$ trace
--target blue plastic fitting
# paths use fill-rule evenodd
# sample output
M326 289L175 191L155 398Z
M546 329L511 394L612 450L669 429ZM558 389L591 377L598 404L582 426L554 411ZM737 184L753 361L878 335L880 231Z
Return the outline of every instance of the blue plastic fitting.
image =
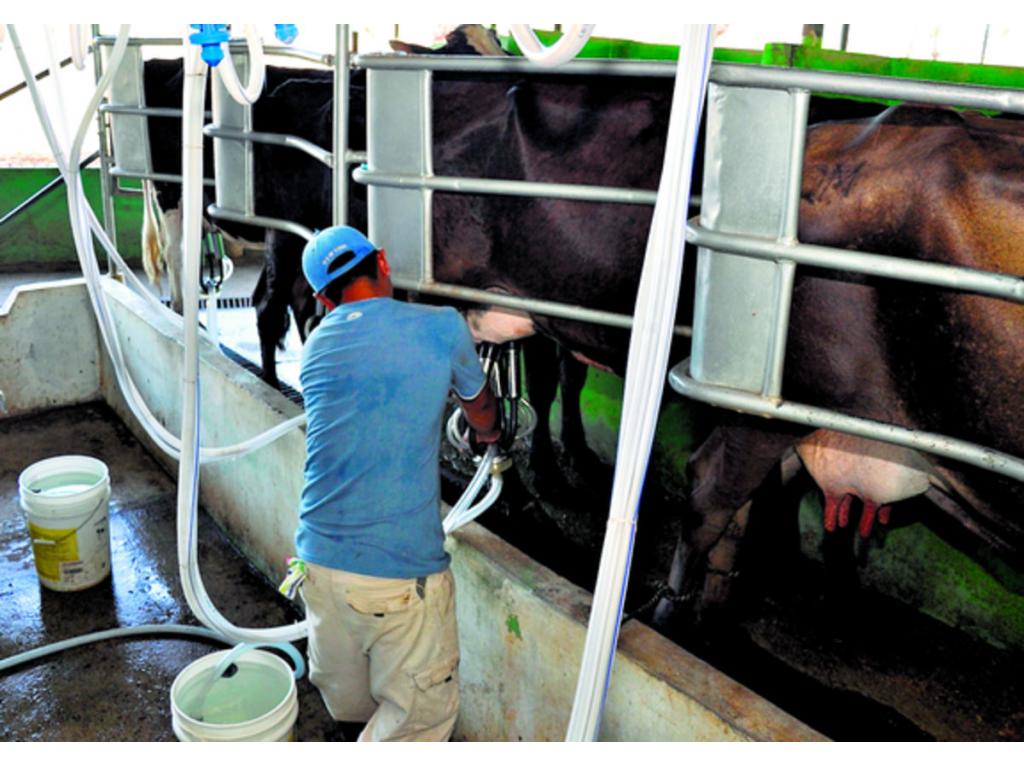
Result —
M198 31L190 35L189 40L194 44L202 46L201 58L211 67L216 67L223 59L223 52L221 44L229 41L230 37L227 24L193 24L189 26Z
M296 38L298 34L297 26L293 24L275 24L275 35L279 41L286 45L290 45Z

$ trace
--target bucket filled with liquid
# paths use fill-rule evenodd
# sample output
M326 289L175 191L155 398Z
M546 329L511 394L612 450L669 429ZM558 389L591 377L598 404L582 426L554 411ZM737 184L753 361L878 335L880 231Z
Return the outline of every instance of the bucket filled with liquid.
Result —
M60 591L76 591L96 585L110 574L109 504L110 481L108 468L101 460L85 456L69 455L50 458L31 465L19 475L20 505L25 514L38 576L41 584L50 589Z
M304 662L293 648L284 644L271 644L288 652L296 665L296 672L280 657L249 644L242 644L232 649L210 654L195 661L180 672L171 688L172 729L179 741L292 741L298 713L297 679L304 675Z

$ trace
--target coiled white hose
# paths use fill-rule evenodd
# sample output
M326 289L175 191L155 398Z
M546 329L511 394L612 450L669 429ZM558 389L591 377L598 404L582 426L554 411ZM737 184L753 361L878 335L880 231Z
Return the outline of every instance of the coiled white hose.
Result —
M56 162L66 182L72 232L102 338L114 364L116 376L131 410L159 447L181 460L185 482L179 481L179 513L183 505L191 505L190 523L182 527L179 519L179 568L185 576L183 584L190 607L200 620L220 634L235 640L272 642L298 639L305 635L304 623L271 630L247 630L236 628L219 615L203 589L196 559L195 522L198 488L198 428L187 418L183 418L184 440L180 441L159 424L148 410L129 375L102 289L89 229L100 229L84 196L78 162L84 137L100 100L111 82L127 46L129 26L121 27L106 71L98 86L71 146L70 156L66 156L52 124L13 26L9 27L12 42ZM185 357L186 381L193 382L192 390L185 386L185 399L192 399L194 415L198 418L198 322L198 270L197 247L191 249L191 272L197 280L186 280L185 293L193 299L192 310L183 320L187 348L193 353ZM198 116L198 137L186 142L194 156L198 144L198 177L194 157L182 166L190 181L202 178L202 139L203 89L201 85L197 94L188 94L199 106L191 111ZM243 444L206 453L208 461L240 454L244 447L250 451L305 421L303 416ZM201 187L196 197L182 194L189 221L201 229ZM104 236L104 245L116 251ZM205 81L205 69L200 69L201 75ZM60 96L60 84L56 82L55 86ZM51 60L55 58L51 44Z
M509 30L526 57L538 65L551 66L557 66L572 60L582 49L591 35L595 25L591 24L574 24L568 26L563 32L562 36L554 45L547 47L540 42L532 29L529 25L511 25Z
M259 97L263 90L265 79L265 59L262 43L254 25L243 25L243 34L247 42L250 66L249 80L246 86L242 86L235 68L228 43L223 43L224 57L220 64L214 70L228 92L235 101L241 104L253 104Z
M711 60L713 26L688 24L683 30L664 163L637 297L626 369L623 405L610 510L573 710L566 736L567 741L593 741L598 736L613 664L633 548L637 511L665 381L684 253L686 213L699 123Z
M101 279L89 231L96 235L104 248L137 291L155 306L164 309L129 268L103 229L84 196L78 164L85 137L99 104L118 68L128 41L128 24L121 27L107 67L81 120L69 153L65 155L62 142L58 138L44 100L39 92L13 24L8 26L11 40L43 129L58 167L64 179L68 197L71 228L77 252L103 343L111 359L117 381L130 411L156 445L176 461L180 456L181 440L164 427L149 409L131 377L115 329L105 293L100 286ZM203 464L239 457L266 445L306 422L303 414L239 444L215 448L202 448L200 457ZM54 87L61 97L59 70L54 70ZM180 328L181 320L175 313L165 312ZM66 120L62 121L66 141L68 137ZM51 68L56 57L51 46ZM61 115L64 101L59 97L58 102Z

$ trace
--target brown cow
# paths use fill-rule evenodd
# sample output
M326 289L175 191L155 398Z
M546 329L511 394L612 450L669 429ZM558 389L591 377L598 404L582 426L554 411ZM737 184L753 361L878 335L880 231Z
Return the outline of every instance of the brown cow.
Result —
M1024 305L906 283L800 268L794 294L783 393L787 399L968 440L1017 456L1024 453ZM1024 123L960 114L945 109L902 107L866 127L863 122L824 124L809 129L805 159L799 236L802 241L1019 275L1024 274L1024 219L1017 215L1024 200ZM859 511L860 535L869 536L876 521L889 522L889 504L924 493L972 533L1017 563L1024 536L1024 486L1000 476L905 449L821 430L809 436L794 426L743 418L717 428L692 458L692 506L700 523L682 544L672 571L673 587L697 600L696 608L725 601L736 564L736 549L747 520L751 495L792 445L826 495L825 529L846 526ZM664 603L658 615L664 620L670 612Z

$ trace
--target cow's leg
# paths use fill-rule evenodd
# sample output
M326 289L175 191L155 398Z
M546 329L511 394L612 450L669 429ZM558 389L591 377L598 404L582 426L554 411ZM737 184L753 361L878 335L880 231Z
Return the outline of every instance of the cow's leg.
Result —
M265 266L253 294L253 304L256 310L263 376L265 381L275 387L279 384L276 372L276 350L283 345L289 322L288 312L294 283L301 269L301 254L304 242L301 237L268 229L266 237Z
M562 480L557 468L550 427L550 413L558 384L559 372L556 342L546 336L536 335L521 340L524 361L526 385L530 402L536 413L536 425L532 435L529 464L534 477L534 484L542 493L553 484Z
M183 311L182 275L183 267L182 242L182 209L178 207L164 213L164 228L163 257L168 278L172 309L180 315Z
M725 606L732 591L739 547L747 526L753 494L799 436L783 425L770 425L764 429L728 424L717 427L690 459L690 487L691 527L684 529L674 554L667 585L670 594L659 601L654 614L655 626L668 627L687 613L694 620L703 619L708 612Z
M561 438L567 455L578 473L589 482L599 477L608 475L604 465L588 445L583 424L580 398L587 378L589 368L566 351L563 347L559 346L558 350L562 404Z
M290 306L296 322L301 341L305 343L308 337L322 318L317 316L317 302L310 287L301 271L295 278L290 295Z

